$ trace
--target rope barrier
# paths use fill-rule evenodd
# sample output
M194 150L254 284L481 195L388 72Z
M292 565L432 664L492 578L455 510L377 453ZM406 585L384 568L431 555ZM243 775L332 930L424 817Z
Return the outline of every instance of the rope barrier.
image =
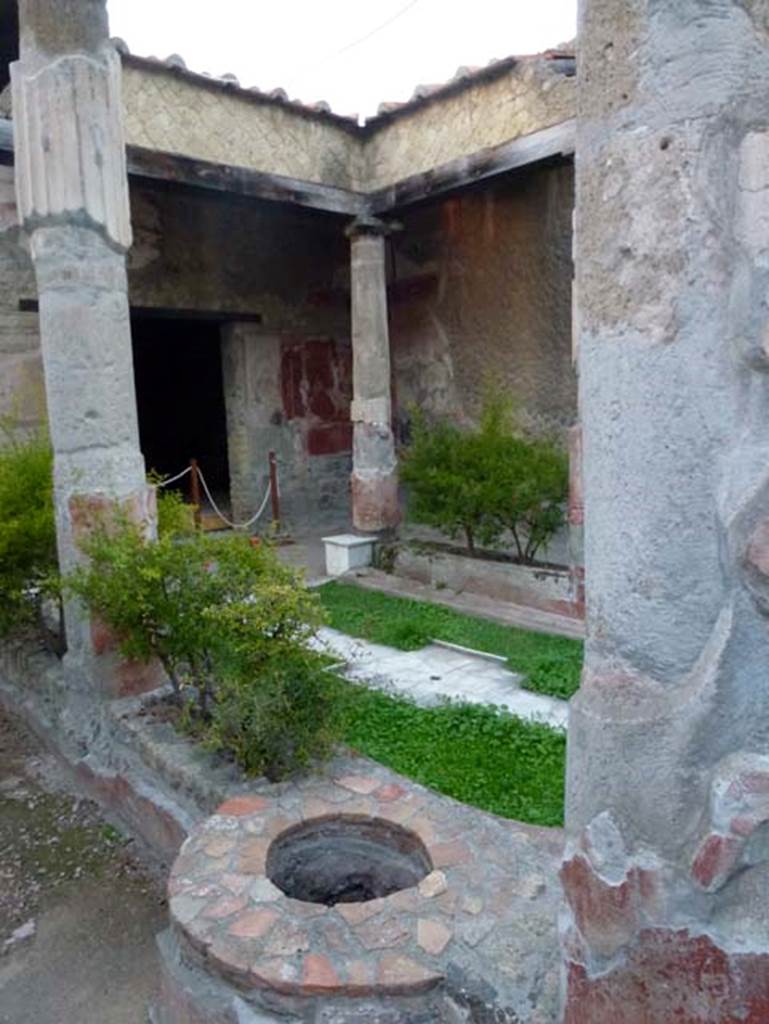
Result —
M270 498L271 488L269 482L263 500L257 512L246 522L239 524L233 522L226 517L218 507L210 491L204 476L199 466L197 466L197 473L206 495L215 514L229 527L236 530L245 529L252 525L260 518L264 511Z
M220 510L213 497L200 467L195 465L196 471L212 509L219 519L232 529L246 529L254 524L263 514L271 495L271 485L269 481L264 497L258 510L248 521L238 524L231 521ZM155 484L158 488L167 486L181 479L191 472L193 467L189 465L176 475ZM279 486L276 478L276 486L279 493Z
M192 468L191 466L187 466L183 471L168 479L160 481L155 485L158 487L165 487L177 481L190 473Z

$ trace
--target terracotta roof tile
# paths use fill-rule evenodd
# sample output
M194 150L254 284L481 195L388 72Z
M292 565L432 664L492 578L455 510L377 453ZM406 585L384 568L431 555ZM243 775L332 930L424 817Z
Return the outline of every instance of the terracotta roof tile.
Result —
M548 50L541 54L524 57L512 56L491 60L485 67L461 66L447 82L418 85L407 101L382 101L374 117L366 119L368 124L397 115L400 111L418 106L438 96L454 92L474 82L495 78L522 61L546 60L553 63L555 70L567 75L575 74L574 46L566 43L564 46ZM230 90L243 92L266 101L285 105L303 113L319 116L350 128L358 124L358 114L343 115L334 112L328 102L321 100L314 103L306 103L289 97L283 88L275 88L266 92L255 86L242 87L237 76L229 72L218 76L190 70L182 56L175 53L162 60L154 56L144 57L132 55L125 41L115 36L110 42L125 60L137 66L160 65L185 78L206 82Z

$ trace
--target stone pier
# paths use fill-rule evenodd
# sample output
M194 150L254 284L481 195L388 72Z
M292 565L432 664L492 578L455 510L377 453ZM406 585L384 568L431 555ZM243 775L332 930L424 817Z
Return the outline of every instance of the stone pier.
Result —
M769 1021L769 925L765 906L769 878L769 622L769 22L764 4L751 0L582 0L580 16L580 103L577 154L577 262L580 392L583 439L588 640L582 690L572 703L567 780L567 845L562 871L565 900L561 923L567 1024L706 1024Z
M16 189L19 220L25 229L37 279L41 337L50 432L54 450L56 518L60 566L66 571L80 558L79 541L116 504L152 529L154 514L138 440L125 263L131 237L122 119L120 59L109 43L105 0L20 0L20 60L12 66ZM65 608L69 664L80 678L89 677L109 694L144 688L152 675L117 666L110 653L111 641L74 603Z
M392 430L392 402L385 257L385 237L389 230L387 225L375 218L358 218L348 229L351 245L351 304L353 359L353 399L351 412L354 428L353 445L352 498L353 522L357 529L369 532L385 531L397 526L399 520L397 463Z

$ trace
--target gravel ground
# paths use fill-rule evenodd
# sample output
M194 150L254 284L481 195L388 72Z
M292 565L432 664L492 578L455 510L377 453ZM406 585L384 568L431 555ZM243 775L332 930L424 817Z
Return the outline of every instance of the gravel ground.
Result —
M153 938L166 925L164 886L140 860L132 843L102 817L96 805L65 789L59 767L21 723L0 712L0 1024L144 1024L147 1006L157 987L157 960Z

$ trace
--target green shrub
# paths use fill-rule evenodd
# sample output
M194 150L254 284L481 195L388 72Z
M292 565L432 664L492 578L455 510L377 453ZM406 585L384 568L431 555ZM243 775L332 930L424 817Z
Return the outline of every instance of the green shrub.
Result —
M47 436L41 432L20 440L6 426L3 430L3 446L0 450L0 634L7 633L12 628L40 617L43 597L55 584L57 561L52 489L52 450Z
M528 438L516 431L509 404L496 394L486 400L482 414L480 434L487 456L485 464L489 471L487 495L489 499L488 514L502 533L507 530L511 534L519 561L530 564L541 547L545 546L564 523L564 510L568 495L568 455L550 438Z
M329 755L340 734L342 722L339 682L321 668L316 655L295 651L282 658L271 657L261 664L254 678L243 672L223 675L212 707L210 727L207 731L207 743L211 748L230 752L247 774L265 773L272 780L281 779Z
M281 564L269 544L254 545L242 534L217 539L198 533L185 538L169 531L148 543L134 524L124 521L112 528L96 531L85 548L90 561L71 575L66 585L116 632L123 655L142 660L158 657L170 680L177 700L184 706L188 723L206 743L231 753L245 771L279 778L328 753L335 732L331 680L325 670L325 660L307 645L322 617L316 596L305 588L296 572Z
M474 553L477 543L491 545L498 539L502 529L489 514L493 498L493 468L488 462L490 452L484 444L481 432L463 430L448 421L430 422L418 411L414 418L412 441L402 458L401 479L409 486L409 513L415 521L437 528L451 538L463 535L469 552Z
M157 532L159 536L171 535L179 537L192 535L195 531L194 508L191 504L186 503L180 494L176 491L158 488L156 493L157 503ZM150 482L155 483L150 477Z
M568 489L568 456L550 439L526 438L515 426L509 402L493 390L485 398L479 425L473 429L462 429L446 420L430 424L420 413L415 416L413 439L402 460L402 478L409 487L409 510L413 520L438 528L452 539L463 533L468 551L473 554L478 543L494 547L509 530L520 562L532 562L538 550L550 540L564 522L564 506Z

